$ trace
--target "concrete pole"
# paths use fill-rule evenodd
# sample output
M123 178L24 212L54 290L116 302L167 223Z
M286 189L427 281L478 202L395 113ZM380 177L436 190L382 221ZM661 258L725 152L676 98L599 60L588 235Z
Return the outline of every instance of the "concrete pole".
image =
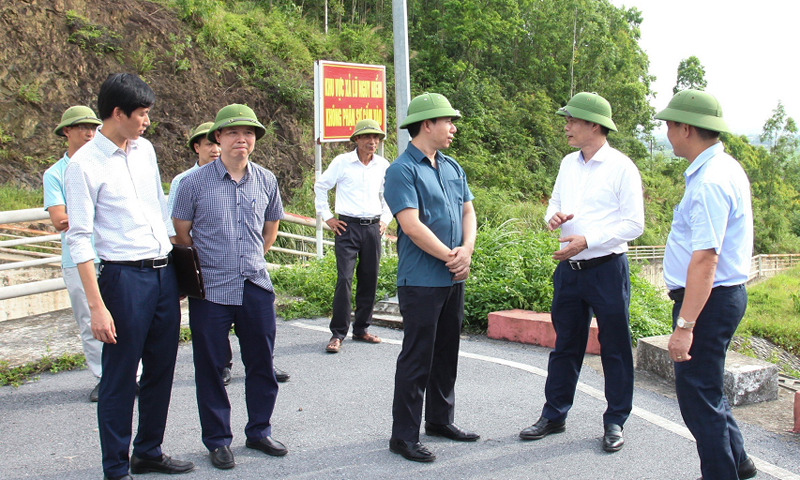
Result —
M411 99L410 90L409 58L407 16L407 0L392 0L394 48L394 54L395 62L394 66L396 98L397 138L397 151L398 155L405 151L409 138L406 130L398 128L407 115L407 109Z

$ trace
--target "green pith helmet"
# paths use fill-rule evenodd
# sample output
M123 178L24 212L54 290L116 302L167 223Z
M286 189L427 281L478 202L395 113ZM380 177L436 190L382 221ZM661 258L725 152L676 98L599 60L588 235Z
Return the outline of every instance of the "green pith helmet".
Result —
M409 105L407 113L408 115L403 121L400 126L401 129L405 129L410 125L425 120L446 117L451 117L454 121L462 117L458 110L453 109L447 98L440 94L432 93L423 93L412 100Z
M656 115L655 119L682 123L716 132L732 133L723 119L721 106L715 97L703 91L689 89L677 93L670 101L667 107Z
M559 109L556 113L563 116L569 116L598 124L616 132L617 128L612 119L612 110L608 101L597 93L582 92L573 96L569 101L566 106Z
M256 140L260 139L266 133L266 129L258 120L254 112L250 107L240 104L231 104L221 109L217 114L213 125L206 135L206 138L213 143L218 143L215 136L215 132L222 128L236 126L251 126L255 128L256 132Z
M355 137L362 135L373 134L377 134L380 136L381 140L385 138L385 133L381 130L378 122L374 120L370 119L364 119L356 123L353 133L350 138L351 141L355 141Z
M191 149L193 149L193 145L196 140L201 136L205 137L214 124L214 122L205 122L191 130L189 140L187 145Z
M54 133L59 136L65 136L62 131L64 127L82 124L88 124L101 125L102 123L91 108L84 106L72 106L65 111L61 117L61 121L55 129Z

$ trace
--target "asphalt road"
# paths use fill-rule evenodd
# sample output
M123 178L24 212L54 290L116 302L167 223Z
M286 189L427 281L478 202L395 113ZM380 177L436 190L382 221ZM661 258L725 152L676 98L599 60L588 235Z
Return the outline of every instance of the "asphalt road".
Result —
M273 419L273 437L288 445L289 455L277 459L244 447L245 406L243 368L238 358L234 364L234 379L228 390L231 399L234 437L232 447L238 465L231 471L213 469L200 438L190 345L180 347L164 448L166 454L196 463L196 470L178 478L193 479L430 479L696 479L700 474L695 445L682 423L676 400L637 387L634 398L635 410L625 427L626 446L613 455L602 451L603 376L585 366L566 432L533 442L519 441L518 432L535 421L541 413L548 349L472 337L463 340L456 394L456 423L482 435L477 443L458 443L421 434L421 440L439 456L433 464L412 463L388 451L395 362L403 332L375 327L370 331L386 339L381 345L371 345L345 340L341 354L326 354L323 349L329 337L326 319L279 322L275 365L291 373L292 379L281 386ZM78 480L103 478L96 421L96 406L86 400L95 380L84 370L45 375L18 388L0 388L0 480L25 478ZM771 433L753 425L741 424L749 454L756 459L760 478L800 479L800 439L796 436ZM136 478L159 478L158 474L136 475ZM239 344L232 338L236 359Z

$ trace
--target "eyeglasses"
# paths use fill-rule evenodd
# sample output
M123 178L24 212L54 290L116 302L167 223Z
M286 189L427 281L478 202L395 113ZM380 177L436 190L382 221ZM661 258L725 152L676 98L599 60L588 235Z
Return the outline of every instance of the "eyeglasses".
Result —
M73 126L78 128L82 131L96 131L98 125L94 124L79 124Z

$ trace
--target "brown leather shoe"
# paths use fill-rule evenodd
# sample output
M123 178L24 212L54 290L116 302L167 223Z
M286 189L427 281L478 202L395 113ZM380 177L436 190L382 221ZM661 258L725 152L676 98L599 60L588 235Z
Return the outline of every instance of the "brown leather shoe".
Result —
M326 347L326 352L331 353L337 353L340 351L341 345L341 339L332 336Z
M353 334L351 338L355 341L359 341L363 342L376 344L382 342L381 338L371 334L367 332L363 334L359 335Z

